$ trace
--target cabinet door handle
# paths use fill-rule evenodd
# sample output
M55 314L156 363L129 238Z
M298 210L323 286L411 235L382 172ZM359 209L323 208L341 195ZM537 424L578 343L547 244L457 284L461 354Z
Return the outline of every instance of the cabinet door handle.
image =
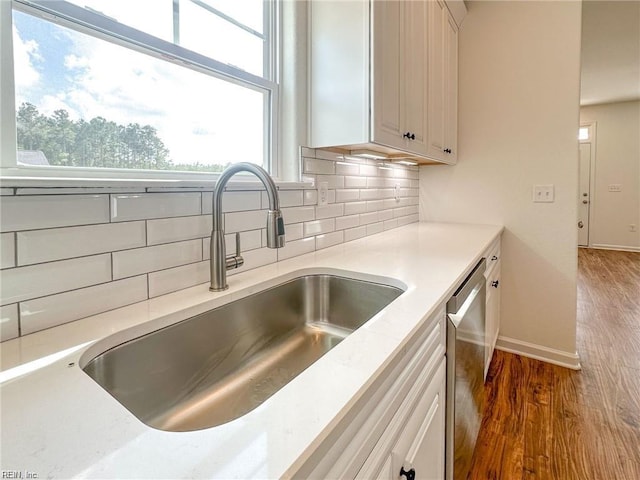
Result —
M499 281L497 280L491 282L491 286L495 288L498 288L499 284Z
M403 136L403 137L408 139L415 140L415 134L414 134L410 132L406 132Z
M491 257L491 261L495 261L499 259L498 258L496 255L494 255Z
M448 148L447 148L443 150L444 152L449 154L452 153L452 150Z
M406 479L409 480L415 480L415 469L411 468L409 471L405 471L403 466L402 468L401 466L400 476L406 476Z

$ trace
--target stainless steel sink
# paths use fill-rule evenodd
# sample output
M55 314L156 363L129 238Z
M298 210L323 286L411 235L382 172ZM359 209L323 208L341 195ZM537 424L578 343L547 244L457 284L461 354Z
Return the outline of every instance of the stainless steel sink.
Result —
M114 347L90 360L84 367L84 371L140 420L155 428L172 431L192 431L220 425L243 415L257 407L400 295L404 291L393 286L332 275L306 275L222 306Z

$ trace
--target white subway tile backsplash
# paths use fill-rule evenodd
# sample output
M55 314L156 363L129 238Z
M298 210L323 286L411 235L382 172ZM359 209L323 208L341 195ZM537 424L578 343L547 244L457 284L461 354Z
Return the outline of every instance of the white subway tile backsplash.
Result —
M286 243L284 247L279 249L276 249L278 262L280 261L307 253L309 253L315 250L315 237L311 237Z
M410 184L408 179L398 178L385 178L382 186L389 188L393 188L397 185L402 188L407 188L411 185Z
M317 190L313 189L309 189L304 191L304 205L316 205L318 196L317 195Z
M367 212L373 212L381 210L384 208L384 201L382 200L375 200L371 201L367 201L366 204L366 208Z
M326 233L331 232L335 230L335 219L329 218L330 219L318 220L304 223L304 237L307 237Z
M198 239L186 241L159 245L113 253L113 275L114 279L118 279L182 265L189 263L194 263L202 260L202 241Z
M300 152L301 157L315 157L316 155L316 149L305 147L301 147Z
M344 181L344 188L367 188L367 178L358 176L345 176Z
M301 206L304 204L303 191L301 190L279 190L279 199L281 208L286 207L290 207ZM262 204L261 208L268 209L269 205L268 198L266 191L262 193L261 201L262 199Z
M15 188L7 188L3 187L1 188L0 189L0 196L8 196L13 195L15 194L14 189Z
M366 177L366 187L369 188L380 188L385 186L386 179L381 177Z
M402 226L408 224L418 222L419 218L419 214L413 214L415 215L410 215L403 217L398 218L398 226Z
M344 231L344 241L346 242L361 238L367 235L366 230L366 226L362 226L354 228L345 230Z
M388 209L395 208L401 206L401 205L400 201L403 199L398 199L397 201L394 197L390 199L384 199L383 207L384 209Z
M285 208L281 209L285 225L293 223L298 223L308 221L315 219L315 207L311 206L305 206L303 207L297 207Z
M360 174L360 165L356 164L341 162L337 162L335 168L336 174L343 175L356 175L356 176Z
M321 149L316 149L315 156L316 158L321 159L326 159L331 160L335 162L344 160L344 155L340 153L330 151Z
M387 210L382 210L378 211L378 220L380 221L384 221L389 220L394 218L393 216L393 212L392 208Z
M379 174L379 170L377 166L373 165L365 164L367 165L361 165L360 168L360 175L365 176L376 176Z
M383 230L383 222L379 222L367 225L366 226L366 231L367 235L371 235L382 232Z
M201 212L201 193L195 192L187 193L154 193L123 195L111 195L111 221L116 222L146 219L199 215Z
M363 200L374 200L382 198L382 194L380 189L361 189L360 192L360 199Z
M129 249L145 246L146 242L145 221L129 222L49 229L17 232L18 260L18 265L27 265Z
M337 204L332 204L321 206L316 207L316 219L332 218L333 217L342 216L344 212L344 205L341 203Z
M122 280L115 281L46 297L20 302L20 318L21 330L23 335L59 325L82 318L145 300L148 298L146 274Z
M369 213L361 214L360 217L360 223L361 225L365 225L379 221L378 220L378 212L371 212Z
M0 342L12 339L18 337L20 334L19 327L18 304L13 304L0 307Z
M345 180L344 176L334 175L317 175L316 178L317 183L319 186L322 182L326 182L329 189L344 188L345 184Z
M402 217L408 215L412 213L410 210L411 207L400 207L398 208L394 208L393 210L393 214L394 218L397 218Z
M387 199L390 198L394 198L395 196L395 191L396 190L387 188L388 189L381 189L380 192L381 198Z
M342 243L344 242L344 231L338 231L316 236L316 249L318 250Z
M147 245L153 245L174 242L210 236L212 228L212 220L211 215L197 215L199 216L178 217L159 219L147 220Z
M359 194L359 189L337 189L336 192L336 202L347 202L356 201L360 199Z
M16 265L15 260L15 233L4 233L0 235L0 269L8 268L12 267Z
M361 213L366 213L366 201L361 201L359 202L355 202L345 203L344 210L344 214L349 215Z
M254 210L250 211L235 212L224 214L224 229L225 233L234 233L239 231L254 230L264 228L266 228L267 218L267 210Z
M336 218L335 225L336 230L341 230L354 227L359 226L359 215L355 214L357 215L344 216Z
M257 190L255 191L225 191L222 196L222 209L223 213L253 210L260 210L262 208L262 202L261 195L267 192L262 192ZM202 213L212 215L212 204L213 192L204 192L202 195Z
M209 282L210 276L210 263L209 260L150 273L148 276L149 286L149 298L152 298L203 283Z
M292 241L297 240L303 237L303 223L299 223L295 224L290 224L286 225L285 230L285 242L289 242ZM266 240L265 243L263 246L266 246Z
M9 269L0 271L0 297L2 304L8 304L71 290L97 284L112 281L111 268L111 254L103 254L94 256L65 260Z
M386 220L383 222L383 226L384 230L388 230L390 229L397 228L398 224L398 223L397 219L389 219L391 220Z
M328 160L323 160L308 158L303 158L303 172L309 174L322 174L331 175L335 173L335 162Z
M0 204L0 231L4 232L37 229L55 227L93 224L109 222L109 195L37 195L35 196L17 196L5 197Z

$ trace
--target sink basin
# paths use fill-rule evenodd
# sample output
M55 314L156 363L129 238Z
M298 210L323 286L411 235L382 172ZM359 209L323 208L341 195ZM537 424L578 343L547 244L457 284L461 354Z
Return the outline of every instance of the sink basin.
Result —
M121 344L91 359L84 367L84 371L141 421L154 428L171 431L192 431L216 426L238 418L257 407L400 295L404 291L393 286L334 275L323 274L302 276Z

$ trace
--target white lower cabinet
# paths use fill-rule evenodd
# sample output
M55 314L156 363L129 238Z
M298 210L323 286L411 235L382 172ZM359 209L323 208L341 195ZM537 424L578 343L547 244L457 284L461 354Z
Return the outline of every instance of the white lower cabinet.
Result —
M443 359L434 377L425 374L407 398L401 409L381 438L378 444L356 478L361 479L384 479L388 480L402 478L409 480L440 480L444 478L445 440L445 363Z
M501 297L501 244L499 238L486 252L484 256L486 259L486 269L485 273L486 281L485 347L485 359L484 372L485 380L490 365L499 333L500 323Z
M293 477L309 479L316 478L399 479L401 470L415 473L415 479L443 480L444 476L445 448L445 373L446 316L443 304L408 344L389 364L384 371L372 384Z

